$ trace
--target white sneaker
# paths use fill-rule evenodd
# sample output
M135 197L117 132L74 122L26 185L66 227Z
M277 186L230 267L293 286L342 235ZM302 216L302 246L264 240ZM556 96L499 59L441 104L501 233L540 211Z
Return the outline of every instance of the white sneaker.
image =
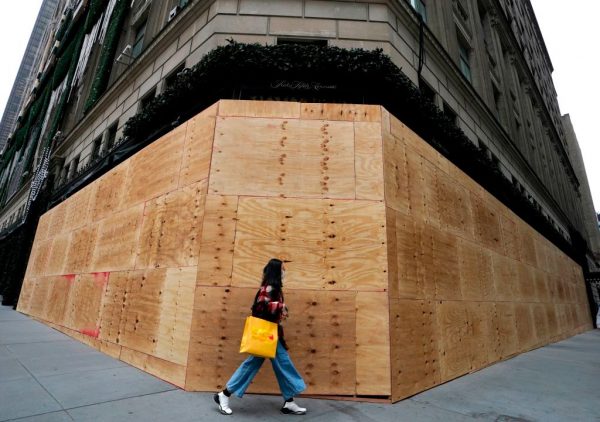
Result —
M287 414L302 415L306 413L307 409L299 406L293 401L289 402L285 402L284 406L281 408L281 412L285 414Z
M218 404L220 413L224 414L225 415L230 415L233 413L230 407L229 406L229 397L226 396L223 392L219 392L219 393L214 395L214 401Z

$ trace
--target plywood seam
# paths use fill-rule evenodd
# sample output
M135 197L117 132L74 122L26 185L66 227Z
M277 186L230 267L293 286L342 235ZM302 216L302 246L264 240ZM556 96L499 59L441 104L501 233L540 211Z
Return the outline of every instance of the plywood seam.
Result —
M133 264L133 268L130 270L137 270L138 261L139 255L139 244L141 239L143 226L146 214L146 209L147 205L150 200L149 198L149 200L144 202L144 204L142 212L141 221L139 221L139 225L138 236L135 243L136 244L135 253L135 258Z

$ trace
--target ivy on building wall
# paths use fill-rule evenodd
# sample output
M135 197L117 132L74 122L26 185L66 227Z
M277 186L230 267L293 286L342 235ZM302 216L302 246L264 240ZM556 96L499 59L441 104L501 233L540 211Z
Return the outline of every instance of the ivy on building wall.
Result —
M114 61L114 57L117 49L121 33L130 3L128 0L117 0L111 16L100 54L99 61L89 94L84 107L84 112L87 113L97 102L106 90Z

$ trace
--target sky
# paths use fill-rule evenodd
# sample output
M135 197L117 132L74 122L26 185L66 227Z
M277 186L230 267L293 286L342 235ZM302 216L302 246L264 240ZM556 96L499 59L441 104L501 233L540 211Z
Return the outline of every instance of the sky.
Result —
M600 98L600 81L597 73L600 68L600 57L597 43L600 39L600 3L595 0L571 0L567 3L563 0L531 0L539 24L554 68L553 77L561 113L570 115L583 155L591 191L596 210L600 211L600 142L596 127L597 123ZM38 12L43 0L0 0L0 50L2 61L0 68L0 116L2 115Z

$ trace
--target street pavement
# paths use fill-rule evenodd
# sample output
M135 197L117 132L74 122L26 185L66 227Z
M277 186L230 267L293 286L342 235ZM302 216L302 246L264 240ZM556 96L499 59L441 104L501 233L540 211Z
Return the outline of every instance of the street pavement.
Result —
M285 420L340 422L345 421L445 421L497 421L501 422L552 421L600 421L600 330L593 330L521 355L437 387L395 404L380 404L298 398L297 403L309 409L305 416L282 415L279 411L282 399L274 396L246 395L243 400L232 398L233 416L219 415L211 394L186 392L113 358L109 357L7 307L0 306L0 421L14 420L42 422L83 421L259 421L263 422Z

